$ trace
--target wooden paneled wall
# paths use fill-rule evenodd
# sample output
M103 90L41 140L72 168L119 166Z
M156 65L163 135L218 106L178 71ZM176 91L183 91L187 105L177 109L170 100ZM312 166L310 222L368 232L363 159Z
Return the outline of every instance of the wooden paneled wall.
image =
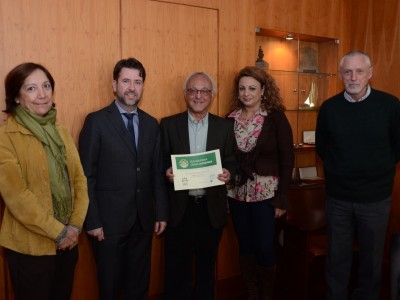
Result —
M141 108L158 118L185 110L182 90L184 78L193 71L205 71L211 73L218 85L219 91L211 110L220 115L225 115L228 111L233 78L237 70L248 64L253 64L256 56L254 52L255 44L255 2L236 0L185 0L163 1L139 0L56 0L1 0L0 7L0 77L4 78L8 71L21 62L32 61L45 65L55 78L55 99L58 110L58 120L68 128L76 141L85 117L89 113L109 104L113 97L111 86L113 66L118 59L133 56L143 62L148 74ZM80 239L80 256L75 275L73 299L97 299L96 269L88 239L84 233ZM223 278L238 274L235 247L230 245L235 242L232 226L228 226L224 234L217 271L217 278ZM161 294L163 287L163 238L154 238L150 295ZM10 286L6 279L4 259L0 248L0 299L8 299ZM0 84L0 93L4 100L4 87ZM1 100L0 109L5 109L5 103ZM2 114L0 120L1 125L6 116Z
M49 69L55 80L55 102L58 109L58 120L68 128L76 141L86 114L107 104L113 96L111 87L112 69L115 63L121 57L120 32L120 0L65 0L60 1L44 0L31 1L27 0L2 0L0 4L0 77L2 81L9 70L20 63L30 61L41 63ZM95 266L87 238L83 233L80 239L80 258L76 269L75 286L73 292L73 299L97 299L97 289L95 273ZM8 299L10 287L9 281L5 283L5 289L0 289L0 299ZM0 269L4 271L4 258L1 254ZM4 99L4 87L1 83L0 88L1 99ZM5 106L4 101L0 101L1 111ZM0 124L6 115L2 114ZM4 282L4 272L0 280Z
M339 58L349 51L357 49L365 52L370 55L374 68L374 72L371 82L373 87L390 93L400 98L400 86L398 82L400 66L400 2L396 0L377 1L373 0L358 0L350 1L334 0L330 1L308 0L291 0L279 1L257 0L256 25L260 27L320 36L325 36L340 39ZM400 165L398 165L393 192L393 198L385 248L385 262L384 274L388 274L390 263L390 245L391 235L395 232L400 233ZM338 89L343 89L342 85L338 80Z
M386 0L381 2L370 0L353 0L351 7L352 15L354 16L351 20L351 38L349 42L350 49L359 49L369 54L371 58L374 69L373 70L372 85L373 87L390 93L400 98L400 86L398 83L400 75L400 2L397 0ZM397 168L397 174L393 193L392 204L387 234L385 252L385 260L386 266L390 266L390 247L391 237L393 233L400 233L400 163Z
M348 51L348 41L351 35L348 30L350 22L350 6L347 0L287 0L279 1L275 0L271 1L267 0L256 0L256 25L259 27L309 35L339 39L340 42L338 54L340 58L344 53ZM341 84L338 79L337 84L340 90Z
M58 108L58 119L70 129L74 137L79 134L84 118L88 112L100 108L112 98L111 81L112 68L116 60L120 58L119 0L109 0L105 1L89 0L85 1L75 0L62 1L40 0L35 1L23 0L5 0L0 2L0 78L3 79L8 71L19 63L30 61L41 63L49 69L55 79L55 101ZM4 85L0 84L0 95L4 100ZM0 101L0 109L5 107L4 101Z
M334 37L340 39L339 57L351 50L361 50L370 55L374 69L371 83L373 87L390 93L400 98L400 86L398 82L400 66L400 2L396 0L373 1L375 0L335 1L304 0L300 1L290 0L284 2L288 6L280 5L275 1L258 0L257 7L264 7L259 11L264 12L278 9L282 9L282 13L292 16L288 18L282 18L278 21L273 16L262 13L258 14L256 24L262 24L268 28L272 28L322 36ZM393 192L393 198L386 241L385 254L385 265L390 265L390 242L392 233L400 233L400 165L398 165ZM298 4L298 10L287 8ZM328 13L332 9L335 13ZM317 12L317 16L310 16ZM342 88L341 82L337 84ZM307 17L309 21L303 21Z
M351 37L349 44L349 49L359 49L369 54L371 58L374 68L372 80L372 85L377 88L393 94L400 98L400 86L398 83L400 64L400 2L396 0L386 0L381 2L370 0L353 0L351 8L353 18L351 18Z
M257 10L256 21L257 19L257 26L265 28L292 32L324 37L335 38L339 37L343 23L343 14L345 9L346 1L340 0L290 0L278 1L256 0Z
M219 93L212 106L212 111L222 116L228 112L234 75L241 67L254 64L257 54L254 31L256 26L340 39L339 55L355 46L370 52L376 65L374 85L390 92L400 94L395 75L399 67L399 31L398 21L400 16L397 0L385 0L375 4L372 0L357 0L350 2L343 0L175 0L168 1L156 0L35 0L1 0L0 5L0 75L1 79L14 66L25 61L32 61L44 64L52 73L56 81L55 94L59 121L66 125L76 141L86 114L109 104L113 97L111 88L112 70L116 60L133 55L143 62L148 72L141 108L158 118L183 110L182 84L185 77L190 72L200 70L209 72L218 82ZM88 240L83 233L80 240L80 256L76 271L73 294L73 299L98 299L94 261ZM231 222L227 224L221 242L217 266L217 279L222 280L238 274L237 247ZM163 238L155 238L152 259L152 270L150 295L161 294L163 287ZM5 280L3 256L0 251L0 299L7 299L9 284ZM379 45L378 37L383 31L385 44ZM0 84L0 93L4 100L4 87ZM0 110L5 108L4 102L0 100ZM5 117L3 113L0 118L1 124Z

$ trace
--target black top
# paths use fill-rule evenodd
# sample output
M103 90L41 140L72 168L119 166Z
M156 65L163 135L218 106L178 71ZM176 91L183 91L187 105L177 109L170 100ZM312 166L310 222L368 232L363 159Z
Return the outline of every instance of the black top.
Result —
M373 202L382 200L390 196L392 192L396 164L400 158L400 103L398 99L391 95L371 88L371 93L365 100L353 103L346 100L343 92L325 101L321 107L317 120L316 141L317 152L324 162L327 192L329 196L342 200L358 202Z

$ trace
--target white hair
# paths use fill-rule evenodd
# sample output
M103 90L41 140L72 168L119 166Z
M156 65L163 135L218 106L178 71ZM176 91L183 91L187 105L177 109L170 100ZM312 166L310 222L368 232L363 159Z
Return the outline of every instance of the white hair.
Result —
M212 86L212 93L215 94L217 93L217 87L214 80L212 78L207 72L193 72L188 76L184 82L183 89L183 91L186 91L187 87L187 84L192 77L199 75L205 76L210 82Z
M343 56L340 62L340 66L339 64L340 69L341 69L345 59L351 57L358 56L362 56L365 60L365 61L369 68L370 67L372 66L371 61L369 56L363 52L358 50L354 50L354 51L349 52Z

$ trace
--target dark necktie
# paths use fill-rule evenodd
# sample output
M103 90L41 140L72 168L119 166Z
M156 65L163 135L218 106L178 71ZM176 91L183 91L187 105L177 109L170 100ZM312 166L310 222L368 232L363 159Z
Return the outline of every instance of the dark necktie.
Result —
M135 152L136 150L136 144L135 133L133 124L133 120L134 114L132 113L123 113L123 115L127 118L128 122L127 128L130 135L133 139L134 145Z

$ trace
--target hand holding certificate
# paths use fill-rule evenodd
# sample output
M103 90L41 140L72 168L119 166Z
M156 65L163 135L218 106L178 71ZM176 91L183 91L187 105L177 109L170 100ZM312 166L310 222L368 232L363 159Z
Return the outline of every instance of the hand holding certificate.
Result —
M224 182L218 179L218 174L223 173L219 149L216 150L193 154L171 155L172 164L172 168L174 176L174 186L175 190L180 190L204 188L219 185L225 184Z

